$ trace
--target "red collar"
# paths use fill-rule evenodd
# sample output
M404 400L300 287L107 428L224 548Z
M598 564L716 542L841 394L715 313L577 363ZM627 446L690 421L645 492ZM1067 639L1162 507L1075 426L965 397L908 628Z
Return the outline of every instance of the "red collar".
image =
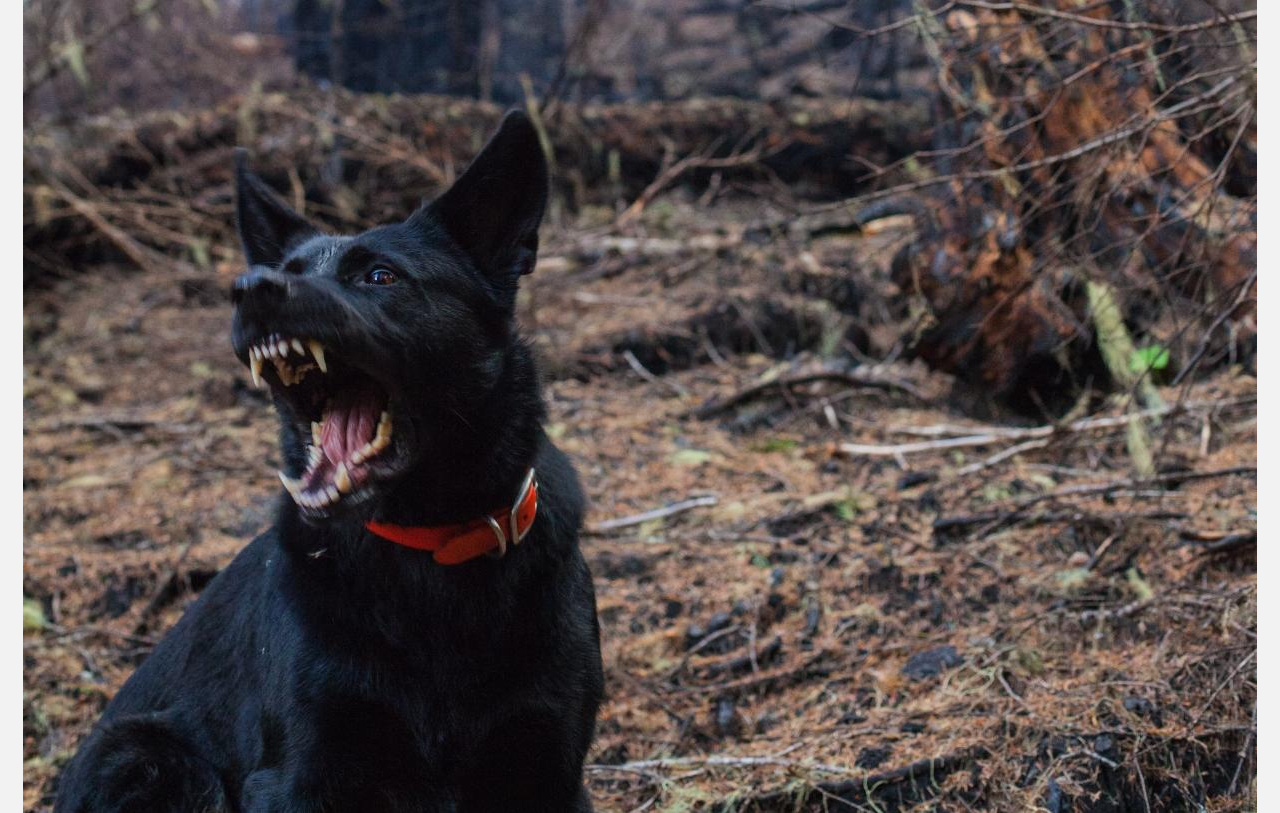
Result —
M534 469L530 468L513 505L464 523L438 526L401 526L370 521L365 526L371 533L405 547L431 552L435 561L443 565L459 564L495 551L497 559L506 554L507 544L518 545L528 533L536 517L538 497L538 484Z

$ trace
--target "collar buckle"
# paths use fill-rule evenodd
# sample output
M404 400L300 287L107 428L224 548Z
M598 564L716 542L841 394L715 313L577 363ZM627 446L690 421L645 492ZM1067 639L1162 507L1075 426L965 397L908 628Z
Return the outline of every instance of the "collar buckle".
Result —
M519 525L519 514L530 494L533 490L536 510L536 499L537 481L535 468L531 467L525 477L509 511L508 520L510 539L499 521L491 515L486 515L485 518L494 534L498 544L497 549L488 553L492 558L499 559L505 556L508 544L519 545L531 530L533 524L532 520L523 530Z

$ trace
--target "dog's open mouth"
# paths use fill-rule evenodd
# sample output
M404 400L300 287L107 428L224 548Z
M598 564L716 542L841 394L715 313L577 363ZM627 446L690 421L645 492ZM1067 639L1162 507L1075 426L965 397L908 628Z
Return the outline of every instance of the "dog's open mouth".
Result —
M280 479L296 504L310 514L328 514L341 503L358 503L369 495L372 484L396 468L393 439L393 415L387 390L371 375L327 351L318 340L272 335L250 346L248 362L255 385L268 384L308 444L305 470L296 478L281 471Z

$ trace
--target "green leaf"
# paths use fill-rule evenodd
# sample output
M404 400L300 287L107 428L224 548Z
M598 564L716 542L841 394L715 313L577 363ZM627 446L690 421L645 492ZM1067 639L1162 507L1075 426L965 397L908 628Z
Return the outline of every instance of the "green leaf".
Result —
M48 624L40 603L34 599L28 598L24 598L23 603L23 632L44 629Z
M82 87L87 87L89 83L89 77L84 60L84 45L78 40L74 39L62 46L61 54L73 74Z
M1139 600L1149 600L1155 595L1155 591L1136 569L1131 567L1126 572L1126 579L1129 585Z
M665 522L664 518L660 517L648 520L640 524L637 529L637 534L640 539L652 539L659 536L663 531L665 526Z
M1162 371L1168 367L1170 360L1170 355L1167 349L1159 345L1150 345L1133 351L1130 357L1129 366L1131 371L1140 375L1152 371Z
M770 567L770 563L767 557L760 554L753 554L750 561L753 566L762 568L766 568Z
M837 515L846 522L850 522L854 521L858 510L855 502L851 499L847 499L836 502L832 505L833 509Z
M770 438L753 445L755 451L767 453L792 451L799 445L797 440L786 438Z
M1055 578L1059 586L1066 592L1073 592L1083 587L1090 579L1092 574L1088 569L1082 568L1071 568L1059 572L1055 574Z
M211 261L207 244L202 240L195 240L190 245L190 250L194 261L197 266L201 268L207 268L211 266Z
M698 466L711 460L712 454L706 451L695 449L682 449L671 454L669 459L672 464L684 466Z

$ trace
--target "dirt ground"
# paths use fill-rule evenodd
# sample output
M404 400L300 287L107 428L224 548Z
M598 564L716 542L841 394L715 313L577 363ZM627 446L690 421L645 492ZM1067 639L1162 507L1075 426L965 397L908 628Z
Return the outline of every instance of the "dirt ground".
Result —
M522 318L545 363L551 435L575 459L592 503L583 545L596 579L608 692L586 778L599 810L1239 810L1252 806L1256 694L1256 379L1233 367L1161 395L1178 409L1160 423L1157 482L1132 483L1123 422L1070 426L1050 438L997 432L981 446L938 444L975 426L1035 427L916 362L833 367L831 351L878 348L877 324L849 332L835 315L885 288L887 255L901 231L730 251L715 243L740 212L698 213L702 242L662 243L691 208L680 200L655 203L635 240L609 242L586 220L554 228L522 300ZM219 567L267 523L279 489L273 415L229 350L231 266L197 277L101 266L24 295L24 595L33 601L24 641L24 809L48 809L57 772L112 694ZM1095 398L1076 419L1123 415L1127 401ZM924 444L923 449L842 451L846 445ZM634 515L680 503L683 510L647 520Z

